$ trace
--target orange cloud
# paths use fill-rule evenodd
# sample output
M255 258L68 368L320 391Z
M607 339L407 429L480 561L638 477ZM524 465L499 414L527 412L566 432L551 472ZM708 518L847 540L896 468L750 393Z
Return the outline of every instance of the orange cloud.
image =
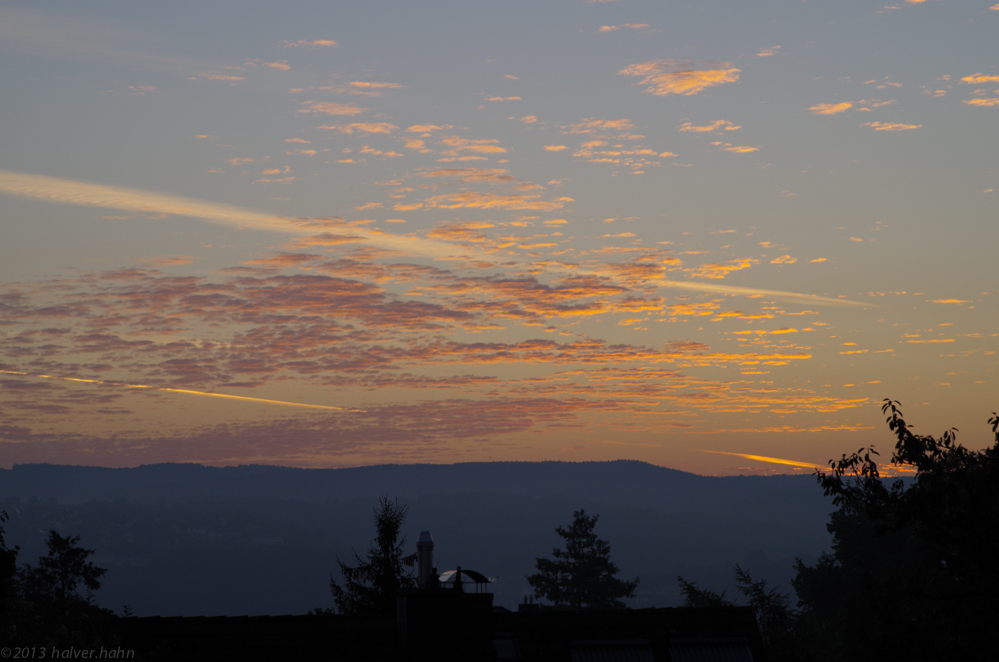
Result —
M632 122L626 119L610 120L602 120L591 118L586 118L581 122L561 127L564 134L590 134L612 130L627 131L634 128Z
M325 47L337 47L337 42L333 40L321 39L317 40L309 40L285 41L279 44L280 47L298 47L302 46Z
M847 111L855 105L851 102L842 102L837 104L822 103L811 107L809 109L813 114L820 115L829 115L838 114Z
M961 82L972 84L999 83L999 75L986 75L981 73L977 73L972 75L961 78Z
M510 210L528 210L551 211L563 208L565 203L573 198L561 197L551 201L538 200L539 195L531 195L512 193L502 193L463 192L458 193L438 195L424 200L423 204L428 208L456 209L465 208Z
M464 168L443 168L426 173L422 176L430 178L446 178L455 180L464 183L478 183L507 184L511 183L515 180L513 176L507 174L508 170L502 169Z
M770 261L771 264L794 264L798 259L789 255L785 255L776 258Z
M274 69L283 70L289 70L292 68L285 61L276 62L264 63L262 66Z
M363 145L359 152L361 154L368 154L390 158L398 158L403 157L403 154L393 151L386 152L366 145Z
M716 120L708 125L700 126L693 125L689 122L686 122L680 126L678 130L681 132L714 132L720 129L729 130L737 130L741 128L741 126L736 126L731 122L724 120Z
M731 272L748 268L759 262L757 260L748 258L744 259L731 260L729 264L721 265L723 264L712 263L701 265L699 267L687 270L688 275L695 278L722 279Z
M968 105L982 107L994 107L999 106L999 98L984 98L980 99L964 100L963 103Z
M398 129L398 126L388 123L350 123L352 124L324 126L316 127L321 129L334 130L348 134L358 133L371 134L389 134L393 131Z
M665 59L629 65L618 73L642 78L637 84L649 86L643 91L658 95L678 94L686 96L695 95L707 88L739 80L740 69L729 67L730 63L705 63L697 65ZM703 68L717 65L721 68Z
M462 151L472 152L473 155L484 154L493 154L506 153L507 149L499 146L499 140L495 139L467 139L456 136L451 136L440 139L440 142L449 148L442 151L442 155L446 156L463 158L459 156ZM471 160L476 157L472 157L464 156L464 160ZM477 157L480 159L485 159L485 157Z
M566 149L568 147L565 145L545 145L544 148L547 151L561 151Z
M765 48L756 54L759 57L765 57L772 56L777 54L781 47L782 46L777 45L769 48Z
M734 146L730 143L720 143L716 142L711 144L718 145L720 150L736 153L749 153L757 151L761 148L757 147L751 146Z
M336 115L354 115L363 113L370 109L365 108L361 108L351 105L332 102L325 102L310 100L301 102L306 108L297 110L298 113L306 113Z
M403 85L395 83L360 81L354 81L348 84L352 87L363 88L392 89L399 89L404 87Z
M434 125L412 125L405 130L408 132L429 133L434 131L445 130L453 128L451 125L444 125L440 126Z
M899 131L919 129L924 125L916 125L896 123L866 122L860 126L867 126L872 128L877 131Z

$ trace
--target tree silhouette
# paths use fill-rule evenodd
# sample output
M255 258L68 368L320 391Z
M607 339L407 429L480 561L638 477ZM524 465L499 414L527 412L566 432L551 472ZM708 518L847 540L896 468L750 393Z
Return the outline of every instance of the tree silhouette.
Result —
M399 539L399 530L406 517L408 507L398 505L397 500L389 501L387 495L380 497L378 508L373 509L377 536L363 559L354 552L357 565L352 568L336 558L345 584L342 589L330 576L330 587L337 609L341 614L352 615L375 612L392 612L395 608L396 596L400 589L415 587L411 572L407 572L404 568L411 568L416 565L417 555L401 556L406 538Z
M79 546L80 536L63 536L51 529L46 540L48 555L39 558L37 565L25 564L19 568L13 580L16 599L12 609L4 614L13 642L29 645L39 642L62 646L93 647L109 644L115 640L114 613L93 603L93 593L99 589L106 569L95 566L88 558L96 552Z
M697 587L696 582L689 582L681 576L677 577L681 592L684 596L684 607L726 607L735 606L734 603L726 599L724 590L721 594L705 589L701 589Z
M0 637L10 640L11 613L14 608L17 592L17 559L19 547L8 548L6 544L5 533L2 525L8 518L6 511L0 511Z
M536 566L538 573L527 577L537 596L548 600L559 606L569 606L575 608L622 608L626 605L619 598L632 597L640 579L623 581L614 577L620 571L610 559L610 546L608 542L599 539L593 531L599 516L588 517L584 510L574 511L574 520L568 529L558 526L555 532L565 540L565 550L553 549L554 560L537 557Z
M744 597L752 610L763 641L773 662L793 661L797 662L812 659L808 646L811 642L804 641L800 625L800 612L792 608L790 594L781 593L776 587L769 587L767 580L754 580L749 572L736 563L734 570L737 591ZM685 598L684 607L734 607L736 603L725 598L725 592L719 594L709 590L698 588L696 584L678 577L681 592Z
M954 428L937 437L914 434L904 419L898 402L886 399L882 409L897 440L890 467L916 474L910 481L894 480L889 487L881 478L874 448L863 449L838 461L830 461L830 472L818 472L818 480L840 509L832 514L828 528L834 537L832 554L824 554L814 568L799 563L794 585L804 611L804 621L816 629L816 640L838 641L837 652L844 659L991 659L995 647L991 632L999 618L999 441L999 415L989 419L996 443L980 451L970 450L957 443Z
M47 539L48 555L40 558L36 568L27 563L19 570L18 577L22 594L28 601L50 603L66 609L81 603L91 605L94 591L100 588L100 579L108 570L97 567L87 559L96 552L79 547L80 536L64 537L52 529ZM86 592L81 596L80 587L81 583Z

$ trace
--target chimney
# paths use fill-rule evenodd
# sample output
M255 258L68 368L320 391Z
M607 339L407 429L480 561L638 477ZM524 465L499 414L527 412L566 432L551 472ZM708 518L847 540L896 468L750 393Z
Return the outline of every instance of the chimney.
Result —
M437 577L434 576L433 565L433 557L434 541L430 531L421 531L417 544L418 562L418 587L422 589L433 588L437 588Z

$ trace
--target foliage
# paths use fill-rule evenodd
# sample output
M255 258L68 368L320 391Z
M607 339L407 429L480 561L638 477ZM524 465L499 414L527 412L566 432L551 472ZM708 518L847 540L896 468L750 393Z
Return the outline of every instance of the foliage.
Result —
M91 648L114 644L114 613L93 604L93 593L100 588L100 580L107 570L96 566L88 558L96 552L78 546L81 537L63 537L52 529L47 538L48 555L39 558L37 566L23 564L11 578L12 598L7 604L3 626L10 642L22 644L87 647ZM16 553L17 549L7 550L0 540L3 551Z
M33 602L47 602L68 607L82 602L88 604L92 603L93 592L100 588L100 578L106 573L106 569L97 567L87 559L96 552L79 547L80 536L64 537L52 529L47 539L48 555L40 558L36 568L26 563L20 570L18 575L22 596ZM81 582L86 591L83 596L79 592Z
M748 600L748 604L753 610L763 641L772 650L782 648L794 628L797 612L790 605L790 594L781 594L775 586L767 590L767 580L754 581L749 573L736 564L735 570L737 589Z
M6 631L10 624L10 614L14 608L17 591L17 568L16 563L20 547L8 548L6 544L5 533L2 525L8 518L6 511L0 511L0 636L5 640L9 640L9 635Z
M565 550L553 549L554 560L537 558L536 567L539 572L527 578L537 597L544 598L559 606L569 606L575 608L622 608L626 605L619 598L633 597L640 579L624 581L614 577L620 571L610 559L610 546L608 542L599 539L593 531L599 516L587 517L584 510L574 512L574 520L568 529L558 526L555 532L565 540Z
M830 462L831 470L817 475L827 495L832 495L839 510L832 514L828 528L834 537L832 554L825 554L814 568L805 567L799 560L795 587L807 619L814 624L820 638L839 642L842 659L985 659L995 650L989 635L999 614L999 509L999 415L989 419L996 444L978 452L958 445L954 428L937 438L913 434L896 401L884 400L883 413L897 441L891 461L892 466L916 471L914 480L896 480L888 487L880 476L873 447Z
M726 599L724 590L721 594L705 589L698 588L695 582L688 582L681 576L677 577L681 592L684 596L684 607L693 607L697 608L734 606L734 603Z
M753 611L762 639L771 651L786 648L785 644L794 628L798 614L790 605L791 600L789 594L780 593L776 587L769 588L766 580L754 581L749 572L736 564L734 570L737 590L747 599L748 605ZM696 584L678 577L681 592L685 599L684 606L697 608L712 607L728 607L735 606L735 602L725 599L725 592L719 594L709 590L698 588Z
M403 569L415 567L417 555L402 556L405 538L399 540L399 532L402 524L405 520L408 508L388 499L387 495L379 498L379 507L374 509L374 514L377 536L363 559L354 553L357 566L351 567L336 558L345 583L343 589L330 576L330 587L337 609L341 614L354 615L362 613L394 611L396 595L401 589L414 587L415 583L411 573Z

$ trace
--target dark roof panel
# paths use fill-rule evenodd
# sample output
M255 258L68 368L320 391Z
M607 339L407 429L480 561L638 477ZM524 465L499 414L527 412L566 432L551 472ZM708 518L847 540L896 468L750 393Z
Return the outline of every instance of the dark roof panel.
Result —
M656 662L652 649L651 642L642 640L623 641L619 640L603 640L599 641L573 641L570 649L572 662Z
M670 642L670 654L672 662L753 662L753 657L748 643L725 641L712 642L708 639L695 642L683 643Z

